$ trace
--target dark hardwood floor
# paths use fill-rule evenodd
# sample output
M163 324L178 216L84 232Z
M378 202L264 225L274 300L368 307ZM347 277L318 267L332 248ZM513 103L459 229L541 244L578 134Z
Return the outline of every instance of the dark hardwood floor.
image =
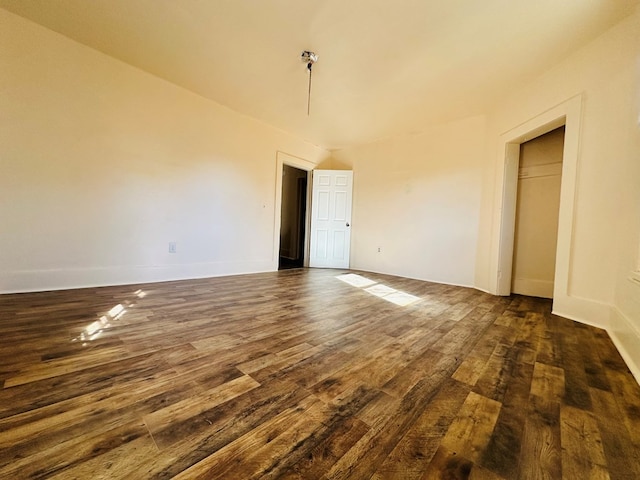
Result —
M154 284L0 296L0 479L43 478L70 479L124 478L237 479L263 478L488 479L640 479L640 389L604 331L551 315L549 301L520 296L496 297L473 290L369 273L359 274L377 283L368 291L335 278L346 273L353 284L362 280L352 272L301 269L262 274Z

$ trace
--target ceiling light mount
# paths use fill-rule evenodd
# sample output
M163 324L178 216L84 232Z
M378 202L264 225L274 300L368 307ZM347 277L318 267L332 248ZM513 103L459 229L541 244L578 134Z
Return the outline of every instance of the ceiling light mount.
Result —
M312 66L316 63L318 59L318 55L314 52L305 50L301 54L301 61L306 64L309 73L308 94L307 110L307 114L309 117L310 109L311 84L312 76Z
M307 64L307 68L310 72L311 71L313 64L317 62L318 58L318 55L311 51L306 51L306 50L301 53L301 60L302 62Z

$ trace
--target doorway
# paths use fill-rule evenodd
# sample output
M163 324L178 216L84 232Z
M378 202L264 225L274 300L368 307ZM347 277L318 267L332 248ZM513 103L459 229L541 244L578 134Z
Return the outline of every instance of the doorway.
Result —
M520 144L516 207L513 262L511 292L541 298L553 298L560 198L565 127L563 126Z
M571 313L583 307L581 301L570 294L571 253L574 224L574 211L576 196L576 185L580 144L582 109L582 95L576 95L528 120L501 135L498 142L498 162L491 256L489 260L490 266L489 291L497 295L511 295L512 268L516 209L516 201L520 145L525 142L564 125L565 127L562 169L553 297L553 314L571 317Z
M281 206L280 221L280 233L278 269L302 268L304 264L305 253L308 183L308 171L284 164L282 170Z

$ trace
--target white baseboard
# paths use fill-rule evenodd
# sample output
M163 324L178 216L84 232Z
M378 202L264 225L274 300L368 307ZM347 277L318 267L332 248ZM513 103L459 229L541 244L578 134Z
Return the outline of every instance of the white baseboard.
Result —
M229 262L214 262L167 265L150 265L60 269L9 271L0 273L0 294L33 292L134 284L213 277L240 274L258 273L277 270L277 264L270 260L268 261Z
M471 287L473 288L484 293L490 294L491 295L495 295L495 294L487 289L476 286L475 287Z
M556 295L553 301L553 306L552 313L556 315L607 330L609 329L612 308L610 304L595 301L573 296L563 295Z
M613 306L612 310L611 325L608 332L616 347L638 383L640 384L640 329L621 311Z
M554 299L553 314L606 330L623 359L636 380L640 385L640 331L628 317L620 310L614 306L576 297L565 296L559 299Z

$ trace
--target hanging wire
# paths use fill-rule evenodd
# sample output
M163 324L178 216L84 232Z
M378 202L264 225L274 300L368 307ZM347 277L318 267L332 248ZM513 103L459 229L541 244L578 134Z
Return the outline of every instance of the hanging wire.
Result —
M318 57L315 53L311 51L306 50L302 52L301 57L302 61L306 64L307 69L309 73L308 88L307 114L309 117L310 113L310 103L312 84L312 70L313 64L317 61Z
M312 62L308 62L307 67L309 72L308 93L307 116L308 115L309 117L310 113L310 99L311 95L312 77Z

